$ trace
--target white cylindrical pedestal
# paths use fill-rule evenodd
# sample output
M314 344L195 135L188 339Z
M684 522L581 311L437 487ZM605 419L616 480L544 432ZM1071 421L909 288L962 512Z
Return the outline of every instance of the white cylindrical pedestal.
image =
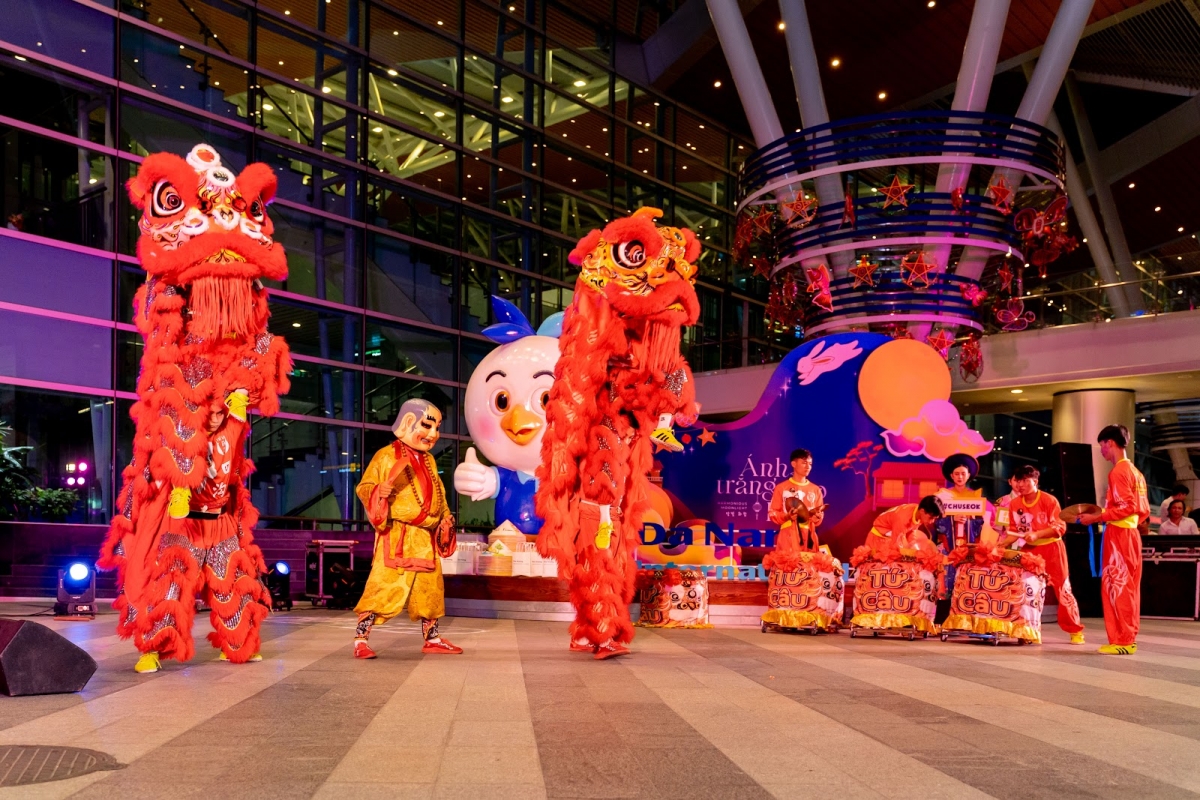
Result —
M1086 443L1092 446L1093 466L1097 499L1105 497L1107 486L1107 477L1111 467L1101 456L1096 438L1102 428L1110 424L1122 424L1129 430L1130 439L1127 450L1132 455L1136 418L1136 397L1133 390L1123 389L1093 389L1061 392L1054 394L1051 438L1053 443L1062 442Z

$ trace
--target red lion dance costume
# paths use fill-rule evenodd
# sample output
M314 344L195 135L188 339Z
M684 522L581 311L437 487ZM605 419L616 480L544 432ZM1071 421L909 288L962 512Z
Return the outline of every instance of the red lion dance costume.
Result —
M573 301L566 311L554 383L549 398L535 506L544 523L538 538L538 551L557 560L569 586L576 617L570 629L572 650L593 653L597 660L626 654L634 632L628 609L635 590L634 550L639 542L642 515L649 506L647 487L652 464L652 442L670 449L681 449L670 430L672 419L691 425L698 414L691 371L680 352L681 329L696 322L700 308L693 285L700 246L691 230L656 226L657 209L645 208L588 234L570 254L571 262L581 267Z
M191 632L197 594L212 608L210 642L232 663L259 659L259 627L270 606L269 594L259 579L266 565L250 534L258 519L244 482L253 468L243 454L249 407L269 417L279 410L279 394L287 392L290 357L285 342L267 333L268 302L261 278L280 280L288 275L284 251L272 239L273 225L264 212L276 189L276 179L268 165L252 164L238 175L222 165L214 148L198 144L185 159L166 152L149 156L127 186L133 203L142 210L138 255L149 276L134 300L135 322L145 341L132 417L136 425L132 463L124 470L119 509L102 548L99 567L118 570L118 634L132 639L143 654L136 667L138 672L157 672L160 656L186 661L195 653Z

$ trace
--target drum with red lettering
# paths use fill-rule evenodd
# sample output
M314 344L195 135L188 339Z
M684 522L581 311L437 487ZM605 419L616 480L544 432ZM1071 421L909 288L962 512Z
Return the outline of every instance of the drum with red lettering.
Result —
M770 572L768 588L768 609L761 618L761 628L764 633L773 630L803 630L810 633L837 632L842 620L845 587L843 565L825 549L816 552L772 553L765 558L763 564Z
M888 540L882 540L876 545L865 545L855 550L851 563L855 568L854 615L851 620L851 637L865 630L877 636L883 633L896 633L913 640L918 634L923 638L939 632L934 620L943 574L943 565L939 553L894 548Z
M1021 643L1041 643L1041 618L1046 586L1044 561L1040 556L1001 548L970 545L956 548L946 559L957 568L950 614L942 626L942 639L964 636L987 640L997 645L1003 638L1012 638Z
M637 585L640 604L640 614L637 624L646 627L682 628L710 628L709 617L709 596L706 576L703 571L670 568L661 570L639 570L637 574Z

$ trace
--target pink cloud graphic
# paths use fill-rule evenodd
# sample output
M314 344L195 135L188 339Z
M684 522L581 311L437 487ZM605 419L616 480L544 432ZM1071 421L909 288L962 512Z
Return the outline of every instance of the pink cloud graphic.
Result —
M985 440L979 433L969 428L962 420L953 404L948 401L937 399L925 403L916 417L906 419L894 430L888 430L882 434L889 452L895 456L922 455L933 461L940 462L954 453L963 453L976 457L990 453L995 443Z

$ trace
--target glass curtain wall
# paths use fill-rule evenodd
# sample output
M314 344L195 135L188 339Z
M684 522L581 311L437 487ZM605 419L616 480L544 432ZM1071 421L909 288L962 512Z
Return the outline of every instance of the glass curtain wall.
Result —
M479 332L492 322L488 295L502 295L523 309L535 325L570 302L577 272L566 256L585 232L644 204L663 208L665 222L694 228L706 246L700 263L702 319L685 341L695 371L777 360L793 343L773 340L762 319L766 284L731 266L731 204L736 168L751 147L714 122L614 73L616 3L527 2L364 0L99 0L12 0L0 36L0 214L0 422L13 429L2 441L28 469L14 481L78 491L84 499L70 518L98 522L107 519L132 430L128 415L142 343L130 321L132 297L143 277L136 264L137 214L122 189L146 154L208 143L235 169L260 160L275 168L280 188L270 213L289 256L290 276L273 287L271 331L288 338L297 362L292 389L278 418L253 422L254 500L268 516L358 517L352 491L366 459L390 438L389 425L406 398L425 397L448 410L439 460L447 480L465 447L466 431L458 411L470 371L492 346ZM0 514L39 516L38 510L0 504Z

